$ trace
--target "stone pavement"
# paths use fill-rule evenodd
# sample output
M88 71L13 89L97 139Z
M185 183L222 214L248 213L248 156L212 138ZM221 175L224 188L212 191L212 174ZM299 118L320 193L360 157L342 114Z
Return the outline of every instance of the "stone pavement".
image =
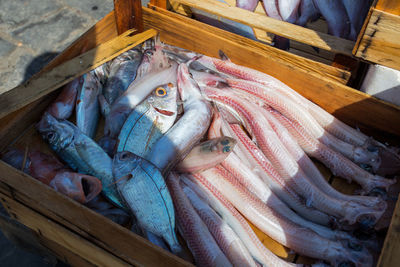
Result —
M16 86L41 69L49 61L106 14L112 10L113 6L113 0L0 0L0 93L10 89Z
M113 0L0 0L0 94L18 85L37 72L68 45L113 9ZM0 266L34 266L54 266L54 262L45 257L34 252L21 249L6 239L0 230ZM0 215L4 213L0 206ZM63 266L59 262L56 266Z

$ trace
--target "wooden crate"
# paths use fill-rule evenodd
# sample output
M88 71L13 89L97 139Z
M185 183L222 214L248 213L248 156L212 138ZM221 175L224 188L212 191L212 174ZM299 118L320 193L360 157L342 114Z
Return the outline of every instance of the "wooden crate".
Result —
M400 71L400 1L396 0L378 0L373 8L372 7L361 31L356 45L353 50L354 55L365 60L396 69Z
M114 57L140 42L153 36L157 31L164 42L211 56L217 57L220 49L228 55L233 62L250 67L274 76L339 118L352 125L366 130L378 139L386 141L394 140L400 136L400 108L354 90L333 78L336 68L318 69L313 61L306 60L234 34L212 27L171 12L161 7L166 1L153 1L151 8L141 7L139 1L115 1L115 9L69 47L38 74L31 78L26 84L19 86L0 96L0 151L9 146L42 150L48 153L52 153L32 126L39 120L42 113L59 92L58 88L72 79ZM12 217L30 228L43 238L43 244L51 249L63 260L75 265L101 265L114 266L133 265L144 266L187 266L191 264L157 247L126 229L48 187L26 174L0 161L0 200ZM398 228L400 207L397 206L380 258L379 266L393 266L400 251ZM279 255L293 261L306 262L311 260L300 257L294 257L283 247L256 229L259 236L266 246ZM348 191L356 187L343 184L342 180L332 177L328 171L325 175L337 189ZM92 50L82 53L83 48Z

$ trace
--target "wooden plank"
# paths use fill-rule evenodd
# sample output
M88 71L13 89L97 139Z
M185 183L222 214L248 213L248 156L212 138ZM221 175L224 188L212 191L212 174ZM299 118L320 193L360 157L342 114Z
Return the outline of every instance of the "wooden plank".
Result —
M367 25L355 55L363 59L386 66L400 70L400 16L395 15L375 9L372 12L371 17Z
M192 266L191 264L160 248L152 244L148 241L115 223L99 214L55 191L49 187L31 177L0 161L0 181L6 185L2 187L3 191L5 187L9 193L5 194L0 194L11 196L16 199L31 199L34 201L24 202L24 204L34 210L48 210L48 212L56 214L63 221L56 221L61 224L66 221L75 227L91 236L91 242L96 244L109 252L134 265L142 264L148 266L157 266L161 264L165 266Z
M376 5L376 9L390 13L396 15L400 15L400 2L397 0L379 0Z
M116 19L116 23L117 29L118 34L121 34L130 29L136 28L138 32L143 32L143 24L141 10L141 0L134 0L130 1L124 0L114 0L114 14Z
M242 65L261 71L275 77L337 117L354 126L364 126L395 134L400 135L400 108L353 89L337 82L331 80L316 72L304 69L280 59L286 56L288 60L296 58L274 48L263 45L243 37L201 23L171 12L155 8L156 11L143 7L143 16L145 28L153 28L159 30L161 39L167 43L211 56L218 57L218 50L223 50L233 62Z
M212 47L211 51L218 52L218 48L225 52L234 42L236 46L245 46L247 51L251 53L262 53L265 57L272 58L278 65L283 64L294 69L300 68L308 73L312 72L324 79L331 79L345 84L350 74L350 73L328 65L313 61L309 59L300 56L294 55L288 52L268 46L246 38L205 24L165 10L152 6L157 12L144 14L143 12L145 23L152 23L144 26L148 28L162 29L169 34L163 34L168 37L168 42L179 42L179 46L209 55L208 49L201 49L201 46ZM202 36L206 38L215 38L216 40L228 38L227 43L218 47L210 42L200 41L202 44L195 44L194 41L187 37L184 38L187 43L177 40L172 40L172 32L176 33L180 30L171 20L175 21L180 24L180 27L184 27L185 33L190 33L190 36L197 39L196 32L201 32ZM159 23L165 23L174 28L168 29L163 25L156 25L155 20ZM154 22L150 21L150 17L154 17ZM200 49L204 52L202 52L195 49ZM218 58L218 53L214 54ZM160 14L166 15L160 17Z
M400 259L400 204L398 200L395 209L388 232L385 239L383 248L382 249L377 266L382 267L387 267L398 266Z
M67 264L71 266L88 267L94 267L95 265L78 255L72 252L63 246L43 236L40 236L39 241L40 239L40 243L54 253L58 259Z
M95 265L110 266L130 266L129 264L107 252L61 226L49 219L33 211L29 208L5 195L0 194L1 202L6 204L8 208L7 208L12 217L41 235L63 246L72 252L81 256Z
M347 55L351 55L355 42L340 38L327 34L318 32L299 26L295 25L245 10L227 5L221 2L214 0L204 0L200 1L196 0L175 0L181 3L222 17L245 24L253 28L261 29L281 36L317 47L326 50Z
M160 8L167 9L167 2L169 1L165 0L150 0L149 4L156 6Z
M1 95L0 96L0 118L28 104L53 91L71 81L75 78L95 68L148 39L156 35L156 31L150 30L133 36L135 30L129 30L122 35L100 45L96 48L89 51L58 66L39 76L35 76L24 84L17 87Z

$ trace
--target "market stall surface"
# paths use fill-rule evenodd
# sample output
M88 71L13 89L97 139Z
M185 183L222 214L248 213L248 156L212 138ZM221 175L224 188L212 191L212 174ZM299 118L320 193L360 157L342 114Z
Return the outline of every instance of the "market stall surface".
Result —
M0 6L0 94L22 83L38 71L73 41L113 9L113 0L1 0ZM8 233L0 231L0 261L3 266L62 266L50 257L39 253L28 246L21 249L25 242L16 240L12 242L5 237ZM0 216L5 215L5 211L0 206Z

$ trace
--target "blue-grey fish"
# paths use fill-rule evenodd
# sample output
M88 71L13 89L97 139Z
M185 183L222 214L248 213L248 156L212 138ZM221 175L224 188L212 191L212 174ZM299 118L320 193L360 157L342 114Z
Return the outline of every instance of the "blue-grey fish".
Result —
M49 143L52 149L73 169L81 173L94 176L100 179L103 187L102 191L107 198L118 206L123 207L121 202L113 180L112 167L112 160L103 150L99 145L80 131L74 124L66 120L58 120L48 113L45 113L40 122L35 126L45 140Z
M138 49L133 49L123 53L112 61L110 65L110 72L105 86L103 90L104 97L109 105L112 105L116 99L126 91L129 86L135 79L137 70L141 62L142 58L142 52Z
M95 136L100 115L100 108L98 100L98 96L101 94L102 88L101 83L99 79L96 75L94 71L84 74L84 80L83 85L78 92L76 104L76 125L83 133L91 138Z
M319 12L324 17L328 24L328 33L342 38L348 38L350 31L350 21L345 8L341 0L313 0L314 5Z
M149 151L153 144L165 133L172 127L177 115L177 87L172 82L158 87L140 104L131 112L128 118L125 122L118 137L118 141L117 152L129 151L141 157L146 158Z
M119 152L114 156L113 165L113 173L116 181L117 187L122 197L137 219L140 226L158 236L162 237L167 243L173 253L179 253L181 250L175 231L175 214L172 200L169 192L162 175L158 169L152 164L146 160L130 152Z
M156 88L160 85L165 84L170 82L176 84L176 63L170 61L163 51L161 45L156 45L154 50L144 53L142 62L137 71L137 77L134 82L131 83L126 91L122 95L117 98L111 107L109 113L106 117L104 129L104 134L113 138L117 137L125 121L132 110L134 108L139 104Z

